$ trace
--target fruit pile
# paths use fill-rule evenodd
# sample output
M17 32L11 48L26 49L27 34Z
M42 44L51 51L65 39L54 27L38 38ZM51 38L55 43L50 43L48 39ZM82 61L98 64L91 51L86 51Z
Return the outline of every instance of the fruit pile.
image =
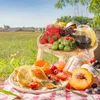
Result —
M19 86L34 90L43 90L44 87L46 92L47 89L47 91L51 89L60 88L68 88L66 89L70 91L70 89L80 90L85 90L86 93L90 94L95 93L100 94L100 88L99 84L98 79L94 77L95 70L89 70L88 68L89 66L92 67L94 66L90 66L90 63L87 64L88 67L85 67L86 66L83 61L83 64L79 66L81 67L78 66L79 62L79 60L75 59L75 56L74 59L71 60L69 59L66 64L66 62L62 61L55 62L55 63L51 65L48 61L42 60L37 60L34 64L34 66L22 66L14 70L15 74L16 80ZM99 61L93 59L89 62L95 63L98 63ZM73 71L69 71L70 67L72 70ZM82 67L83 65L84 67Z
M67 80L68 82L68 84L66 84L66 88L69 89L84 90L85 90L85 92L90 94L95 93L100 94L100 88L98 83L98 79L96 78L94 78L94 76L92 72L86 68L81 67L81 66L79 68L75 67L70 73L66 67L67 66L72 67L72 64L75 65L74 63L76 62L73 60L74 61L69 63L68 61L67 63L62 61L59 61L50 66L50 65L47 61L41 60L39 60L35 62L35 65L38 67L42 68L49 80L49 82L45 81L47 80L43 81L42 80L43 84L45 84L48 89L56 88L55 87L55 85L60 84L61 80L62 82ZM97 62L96 60L95 62L93 58L90 62L92 61L93 62L97 63ZM83 61L83 65L82 66L84 66L85 65ZM97 81L97 82L93 80L96 79Z
M45 32L44 33L40 40L40 43L43 44L49 43L52 44L61 37L59 33L60 29L60 27L56 25L48 25Z
M76 48L76 46L75 39L71 37L64 37L66 38L61 38L54 42L51 48L53 50L61 50L67 52L71 51L71 50Z
M62 27L63 25L62 24L66 25L63 23L59 23L61 24L53 24L47 25L46 30L40 40L40 43L43 44L49 43L52 44L60 38L65 36L70 35L75 32L74 31L74 30L70 28L68 29L66 29Z

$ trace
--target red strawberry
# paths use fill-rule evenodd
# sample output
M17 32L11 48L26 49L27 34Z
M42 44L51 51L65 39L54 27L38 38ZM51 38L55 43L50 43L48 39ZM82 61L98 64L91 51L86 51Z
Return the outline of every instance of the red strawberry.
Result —
M46 31L45 30L44 35L48 35L48 31Z
M61 37L59 33L55 33L55 36L59 39Z
M54 39L52 37L49 39L49 43L52 44L54 43Z
M54 35L52 38L56 41L57 40L57 36Z
M44 35L45 40L48 41L48 35Z
M66 40L69 40L69 37L66 37Z
M69 37L69 40L71 41L75 40L71 37Z
M71 88L70 84L67 84L66 87L67 89L71 89Z
M42 37L40 41L41 44L43 44L47 43L46 39L43 37Z
M50 36L53 36L55 34L51 32L48 32L49 37Z

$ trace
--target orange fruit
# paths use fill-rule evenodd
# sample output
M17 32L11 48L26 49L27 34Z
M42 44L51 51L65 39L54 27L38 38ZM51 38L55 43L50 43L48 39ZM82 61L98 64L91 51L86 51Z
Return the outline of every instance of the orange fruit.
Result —
M58 61L60 62L56 62L54 65L59 69L57 70L63 70L64 66L65 68L66 63L62 61Z
M43 67L41 68L45 71L49 69L50 69L50 63L44 60L38 60L35 62L35 66L39 67Z
M35 66L42 67L43 67L43 66L45 63L45 61L43 60L38 60L35 62Z

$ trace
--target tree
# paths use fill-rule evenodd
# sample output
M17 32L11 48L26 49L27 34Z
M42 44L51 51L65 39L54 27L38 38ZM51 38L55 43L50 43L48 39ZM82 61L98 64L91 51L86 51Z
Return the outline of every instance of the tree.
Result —
M62 16L56 20L58 21L56 22L63 22L67 23L71 21L72 21L72 20L71 16Z
M66 4L75 5L78 3L81 3L83 5L88 5L88 7L89 11L93 13L95 16L93 19L94 19L93 22L94 23L93 27L99 27L100 29L100 0L58 0L58 1L55 5L56 8L62 8L66 6Z
M61 16L61 17L57 19L57 23L58 22L64 21L63 22L67 23L71 21L75 21L81 24L87 24L91 26L92 22L93 24L93 19L91 18L80 16L72 16L74 17L68 16Z

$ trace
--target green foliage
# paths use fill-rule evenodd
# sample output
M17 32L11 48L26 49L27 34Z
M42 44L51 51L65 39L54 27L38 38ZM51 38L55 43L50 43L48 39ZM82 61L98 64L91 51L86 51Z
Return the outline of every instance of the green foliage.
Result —
M89 7L89 11L95 14L96 15L100 16L100 0L91 0ZM99 18L99 20L100 20L100 19Z
M67 5L65 4L75 5L80 2L82 5L88 4L91 0L58 0L58 1L55 5L56 8L61 8L61 9Z
M56 22L64 22L68 23L68 22L72 21L72 20L71 16L62 16L56 20L58 21Z
M91 23L93 19L91 18L86 17L82 16L74 16L71 18L75 21L81 23L79 24L84 24Z
M92 27L95 28L100 28L100 16L96 16L93 18L93 22Z
M62 21L67 23L71 21L75 21L81 24L87 24L91 25L93 23L93 19L91 18L80 16L72 16L74 17L68 16L61 16L61 17L57 19L57 23L58 22Z
M83 5L88 5L88 7L89 11L95 15L95 17L94 17L92 22L91 20L88 24L94 28L98 28L99 27L100 29L100 0L58 0L58 1L55 5L56 8L62 8L66 6L66 4L75 5L78 3L81 3ZM87 19L83 20L86 21L86 20ZM78 18L78 20L79 20L79 19ZM83 22L83 21L82 20L82 22ZM86 23L86 22L85 21L85 23Z

